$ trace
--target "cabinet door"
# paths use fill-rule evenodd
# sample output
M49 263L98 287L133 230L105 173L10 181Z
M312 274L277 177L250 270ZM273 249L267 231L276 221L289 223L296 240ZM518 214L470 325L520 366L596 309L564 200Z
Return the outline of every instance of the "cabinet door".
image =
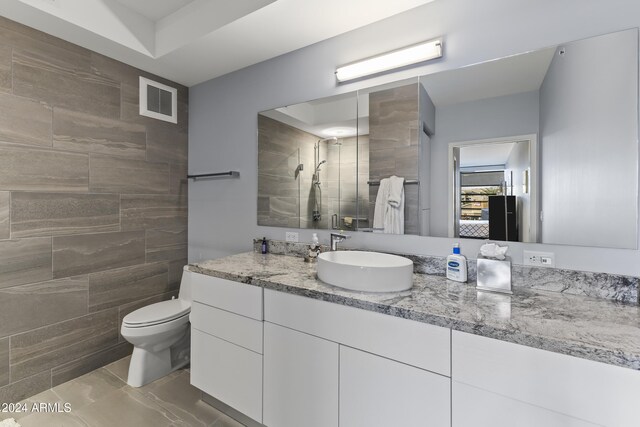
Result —
M265 322L264 333L264 412L263 423L269 427L338 427L338 344Z
M597 425L553 411L519 401L454 381L452 387L453 427L584 427L597 427Z
M196 329L192 329L192 339L191 382L194 386L260 423L262 417L262 355L238 346L205 333Z
M452 350L452 381L461 383L574 418L609 427L638 427L638 403L640 399L640 371L606 364L457 331L453 331ZM493 409L497 414L503 408L497 404ZM465 407L454 408L454 417Z
M441 427L450 425L450 382L449 378L384 358L347 347L340 346L340 427L387 427L391 426L424 427Z

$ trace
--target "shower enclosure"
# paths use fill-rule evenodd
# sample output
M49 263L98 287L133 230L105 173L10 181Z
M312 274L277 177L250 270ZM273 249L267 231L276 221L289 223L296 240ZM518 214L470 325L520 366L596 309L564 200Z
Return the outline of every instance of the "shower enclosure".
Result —
M337 138L333 137L334 138L320 139L314 146L314 164L315 166L312 178L311 194L312 208L312 221L316 223L320 222L322 218L322 214L321 210L322 206L322 192L320 176L320 170L323 164L327 163L327 160L320 160L321 158L320 148L322 143L331 141L334 144L338 144Z
M358 182L358 139L355 135L343 137L326 137L305 131L267 116L259 115L258 198L258 225L318 229L353 229L367 226L366 214L358 224L357 206ZM364 171L363 179L365 187L368 172Z
M355 229L356 224L357 188L356 178L357 158L357 137L344 138L330 137L318 139L314 146L314 157L309 169L310 181L307 175L299 174L297 178L300 190L301 207L299 215L301 228L335 229ZM303 168L306 167L304 158L302 160Z

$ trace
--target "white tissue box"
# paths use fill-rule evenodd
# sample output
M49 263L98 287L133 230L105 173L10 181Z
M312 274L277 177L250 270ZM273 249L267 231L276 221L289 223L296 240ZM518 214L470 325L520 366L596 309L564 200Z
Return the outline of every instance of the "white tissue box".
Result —
M511 258L507 255L504 260L499 260L487 258L478 253L477 258L477 289L505 293L512 294L511 277Z

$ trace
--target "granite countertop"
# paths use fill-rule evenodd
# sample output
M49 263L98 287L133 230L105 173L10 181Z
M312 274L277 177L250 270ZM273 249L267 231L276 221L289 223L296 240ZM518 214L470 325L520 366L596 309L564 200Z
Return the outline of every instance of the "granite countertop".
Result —
M305 263L302 258L282 255L264 255L250 252L214 260L191 264L190 269L195 272L284 292L404 318L546 350L633 369L640 370L640 308L636 305L595 298L515 287L511 296L475 290L474 286L450 281L441 276L414 273L414 286L408 291L393 293L371 293L351 291L329 285L316 279L316 264Z

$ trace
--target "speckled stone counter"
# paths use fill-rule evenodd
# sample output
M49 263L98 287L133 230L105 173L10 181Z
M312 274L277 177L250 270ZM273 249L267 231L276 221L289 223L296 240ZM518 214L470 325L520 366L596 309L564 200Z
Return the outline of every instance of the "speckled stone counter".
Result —
M370 293L349 291L326 284L316 279L316 264L305 263L302 258L280 255L263 255L251 252L190 265L191 270L199 273L316 299L382 313L528 346L638 370L640 370L640 309L638 305L627 304L601 299L514 287L514 295L510 296L478 291L473 286L449 281L440 276L414 274L414 285L411 290L397 293Z

